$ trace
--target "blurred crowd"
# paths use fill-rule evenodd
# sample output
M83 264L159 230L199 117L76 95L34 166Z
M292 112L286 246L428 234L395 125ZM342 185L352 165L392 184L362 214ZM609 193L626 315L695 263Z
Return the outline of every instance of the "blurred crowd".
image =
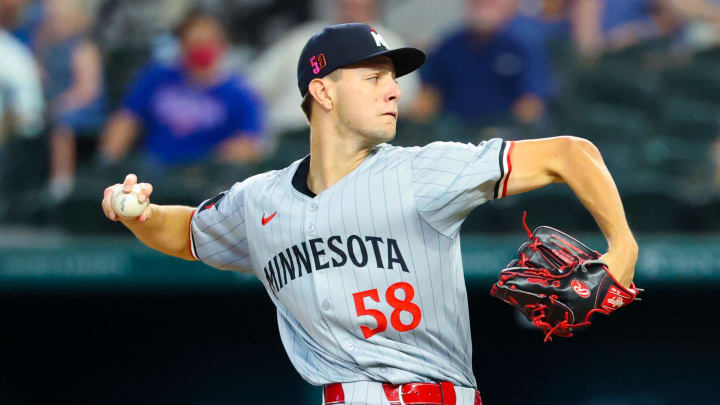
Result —
M234 177L281 166L307 153L307 127L296 82L296 62L305 40L328 24L364 21L380 32L391 47L420 46L429 56L419 74L401 78L399 144L420 144L435 140L478 141L495 136L517 139L556 135L562 131L599 128L614 142L616 156L637 156L640 147L651 161L658 156L677 155L671 140L659 145L650 138L640 146L628 134L619 137L611 132L628 128L640 112L649 132L662 106L651 110L637 92L659 99L673 94L647 90L645 70L665 75L667 68L684 69L695 54L710 55L720 42L720 0L459 0L444 3L439 10L435 1L327 0L300 2L290 0L232 1L157 0L0 0L0 195L26 189L21 183L29 181L28 168L41 172L28 196L51 207L72 197L88 177L107 184L119 173L136 172L148 180L177 186L176 196L193 180L201 188L215 181L227 184ZM715 132L702 142L714 165L702 168L697 187L707 191L712 181L720 188L720 143ZM718 100L689 97L690 108L672 110L693 117L703 110L707 121L717 122L720 111ZM661 43L663 51L634 59L628 51ZM597 104L598 95L608 94L619 79L621 102L609 96ZM593 87L586 111L578 106L587 86ZM0 202L0 220L12 209ZM626 54L626 64L620 67L613 57ZM624 101L640 99L629 107Z

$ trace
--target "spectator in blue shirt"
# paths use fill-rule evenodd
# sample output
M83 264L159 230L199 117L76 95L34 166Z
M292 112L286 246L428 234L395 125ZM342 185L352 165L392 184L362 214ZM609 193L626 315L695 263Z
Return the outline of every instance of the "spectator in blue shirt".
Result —
M467 25L444 39L429 56L424 68L420 71L423 84L423 89L412 113L419 120L428 120L438 112L454 116L468 125L477 126L504 120L509 116L521 123L535 123L543 117L546 101L550 91L551 71L542 32L536 22L517 13L517 0L467 0Z
M166 166L181 164L192 164L208 160L244 163L257 161L261 158L263 128L261 104L257 94L246 85L241 77L223 71L221 65L226 49L225 31L217 18L208 13L193 11L181 23L177 31L181 44L181 60L175 66L164 66L152 63L142 72L125 99L121 109L115 113L107 126L100 149L101 157L106 162L111 163L123 158L130 150L142 124L145 130L144 149L152 164Z

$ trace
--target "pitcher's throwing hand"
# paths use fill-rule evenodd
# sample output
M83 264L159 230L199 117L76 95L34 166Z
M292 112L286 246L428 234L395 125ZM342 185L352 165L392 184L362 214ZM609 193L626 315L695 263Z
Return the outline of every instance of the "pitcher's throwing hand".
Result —
M149 197L153 190L152 184L146 183L137 183L137 177L133 174L128 174L125 179L123 184L117 184L107 187L104 192L104 197L102 203L102 207L106 217L114 221L118 221L121 219L136 219L141 222L145 222L149 217L151 211L149 201Z

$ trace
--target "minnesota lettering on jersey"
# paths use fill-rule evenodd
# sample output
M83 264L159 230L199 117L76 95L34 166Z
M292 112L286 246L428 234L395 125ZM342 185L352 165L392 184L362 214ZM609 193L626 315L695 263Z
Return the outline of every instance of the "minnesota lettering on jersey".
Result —
M276 254L263 269L267 281L274 293L278 292L290 281L305 274L311 274L313 270L317 270L342 267L350 262L357 267L365 267L373 256L377 269L393 269L397 267L404 272L409 272L396 240L391 238L384 238L373 236L364 236L351 235L344 239L340 236L335 235L327 239L317 238L302 242Z

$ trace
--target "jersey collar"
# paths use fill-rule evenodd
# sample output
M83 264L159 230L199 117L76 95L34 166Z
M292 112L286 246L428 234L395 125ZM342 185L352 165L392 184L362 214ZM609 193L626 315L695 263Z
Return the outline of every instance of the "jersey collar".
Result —
M309 188L307 184L307 180L309 171L310 155L308 155L301 161L296 170L293 176L292 180L292 184L295 189L299 192L311 198L316 197L316 194L312 192Z

